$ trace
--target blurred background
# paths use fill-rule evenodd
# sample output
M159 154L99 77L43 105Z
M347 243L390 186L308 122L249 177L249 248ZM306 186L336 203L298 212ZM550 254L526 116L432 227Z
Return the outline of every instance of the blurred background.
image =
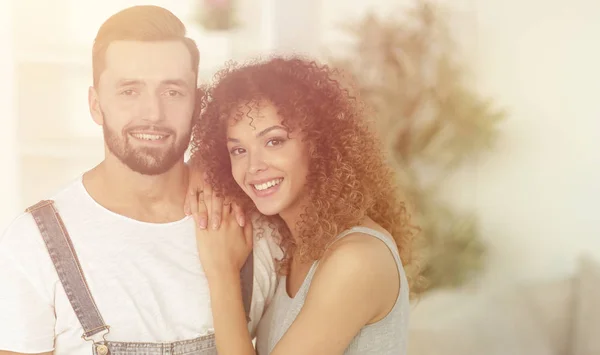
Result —
M196 0L158 1L0 0L0 167L0 229L4 229L26 207L51 194L103 159L102 130L92 122L87 105L87 89L92 84L91 55L92 41L101 23L115 12L132 5L151 4L165 7L182 19L201 50L201 83L206 83L227 59L241 60L278 53L300 53L346 69L353 76L362 97L370 104L382 138L388 147L422 231L422 254L427 284L412 309L410 355L451 354L554 354L585 355L600 354L600 273L600 221L596 204L600 199L600 68L600 2L596 0L443 0L431 1L407 0Z

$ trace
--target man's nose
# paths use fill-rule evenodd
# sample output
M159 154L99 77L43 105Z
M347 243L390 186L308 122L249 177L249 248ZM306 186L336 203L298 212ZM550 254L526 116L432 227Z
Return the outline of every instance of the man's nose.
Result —
M142 115L145 120L154 122L159 121L163 119L163 115L162 102L159 96L149 93L146 95L144 95L142 106Z

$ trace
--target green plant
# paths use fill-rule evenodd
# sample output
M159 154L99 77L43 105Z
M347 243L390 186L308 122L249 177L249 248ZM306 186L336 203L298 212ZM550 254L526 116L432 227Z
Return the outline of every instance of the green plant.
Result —
M347 29L356 41L349 52L331 60L332 64L351 74L356 84L355 91L372 111L377 129L390 150L407 197L414 209L414 222L421 230L419 239L422 243L420 250L422 272L427 284L421 292L437 288L460 286L483 269L485 252L476 217L473 213L459 211L451 204L441 198L441 191L448 176L466 163L472 162L478 155L492 147L497 134L497 126L504 116L503 111L495 109L492 102L483 98L467 80L467 72L443 14L429 2L419 0L413 8L404 13L404 18L382 19L370 14Z

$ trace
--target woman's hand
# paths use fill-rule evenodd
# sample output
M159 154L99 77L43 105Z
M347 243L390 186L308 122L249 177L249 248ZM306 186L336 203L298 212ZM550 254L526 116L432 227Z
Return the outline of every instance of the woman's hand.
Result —
M209 195L204 188L204 194L198 194L197 206L203 206L203 211L214 211L214 204L222 205L220 227L210 221L210 228L196 228L197 245L201 263L209 284L211 303L214 317L213 322L215 329L215 338L217 349L220 354L255 355L254 349L247 325L241 286L240 271L249 256L253 246L253 234L252 225L249 221L241 226L236 219L236 213L243 215L241 209L235 204L225 202L211 191ZM209 185L205 183L205 187Z
M218 228L208 228L204 229L198 228L196 233L197 239L197 245L202 265L210 283L214 280L229 280L231 276L239 277L240 271L251 251L253 246L253 236L252 225L250 222L246 223L241 227L236 219L234 211L242 212L238 206L233 206L228 202L224 202L222 210L222 220ZM212 198L210 202L206 201L199 201L198 204L201 205L207 204L206 208L210 210L212 204L219 203L214 201L217 198Z
M187 216L192 215L199 228L203 229L207 228L208 214L204 203L199 203L199 199L203 199L203 192L205 183L204 172L191 166L188 166L188 188L184 203L184 211Z
M193 215L199 229L204 229L208 228L209 218L213 228L219 228L223 215L223 199L215 195L211 186L208 182L207 175L199 169L189 166L188 171L189 175L188 180L188 189L184 203L184 211L186 215ZM235 208L234 213L239 226L243 227L245 223L245 217L240 208ZM212 202L210 207L204 203L204 200Z

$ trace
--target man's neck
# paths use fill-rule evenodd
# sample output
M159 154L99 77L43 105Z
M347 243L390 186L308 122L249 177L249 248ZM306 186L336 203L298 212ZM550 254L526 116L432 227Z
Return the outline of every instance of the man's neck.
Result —
M113 161L107 159L83 176L83 183L88 192L99 204L116 213L141 221L155 223L162 223L175 221L184 217L183 207L188 184L188 170L183 161L177 163L168 171L162 174L153 176L145 175L135 172L119 161Z

